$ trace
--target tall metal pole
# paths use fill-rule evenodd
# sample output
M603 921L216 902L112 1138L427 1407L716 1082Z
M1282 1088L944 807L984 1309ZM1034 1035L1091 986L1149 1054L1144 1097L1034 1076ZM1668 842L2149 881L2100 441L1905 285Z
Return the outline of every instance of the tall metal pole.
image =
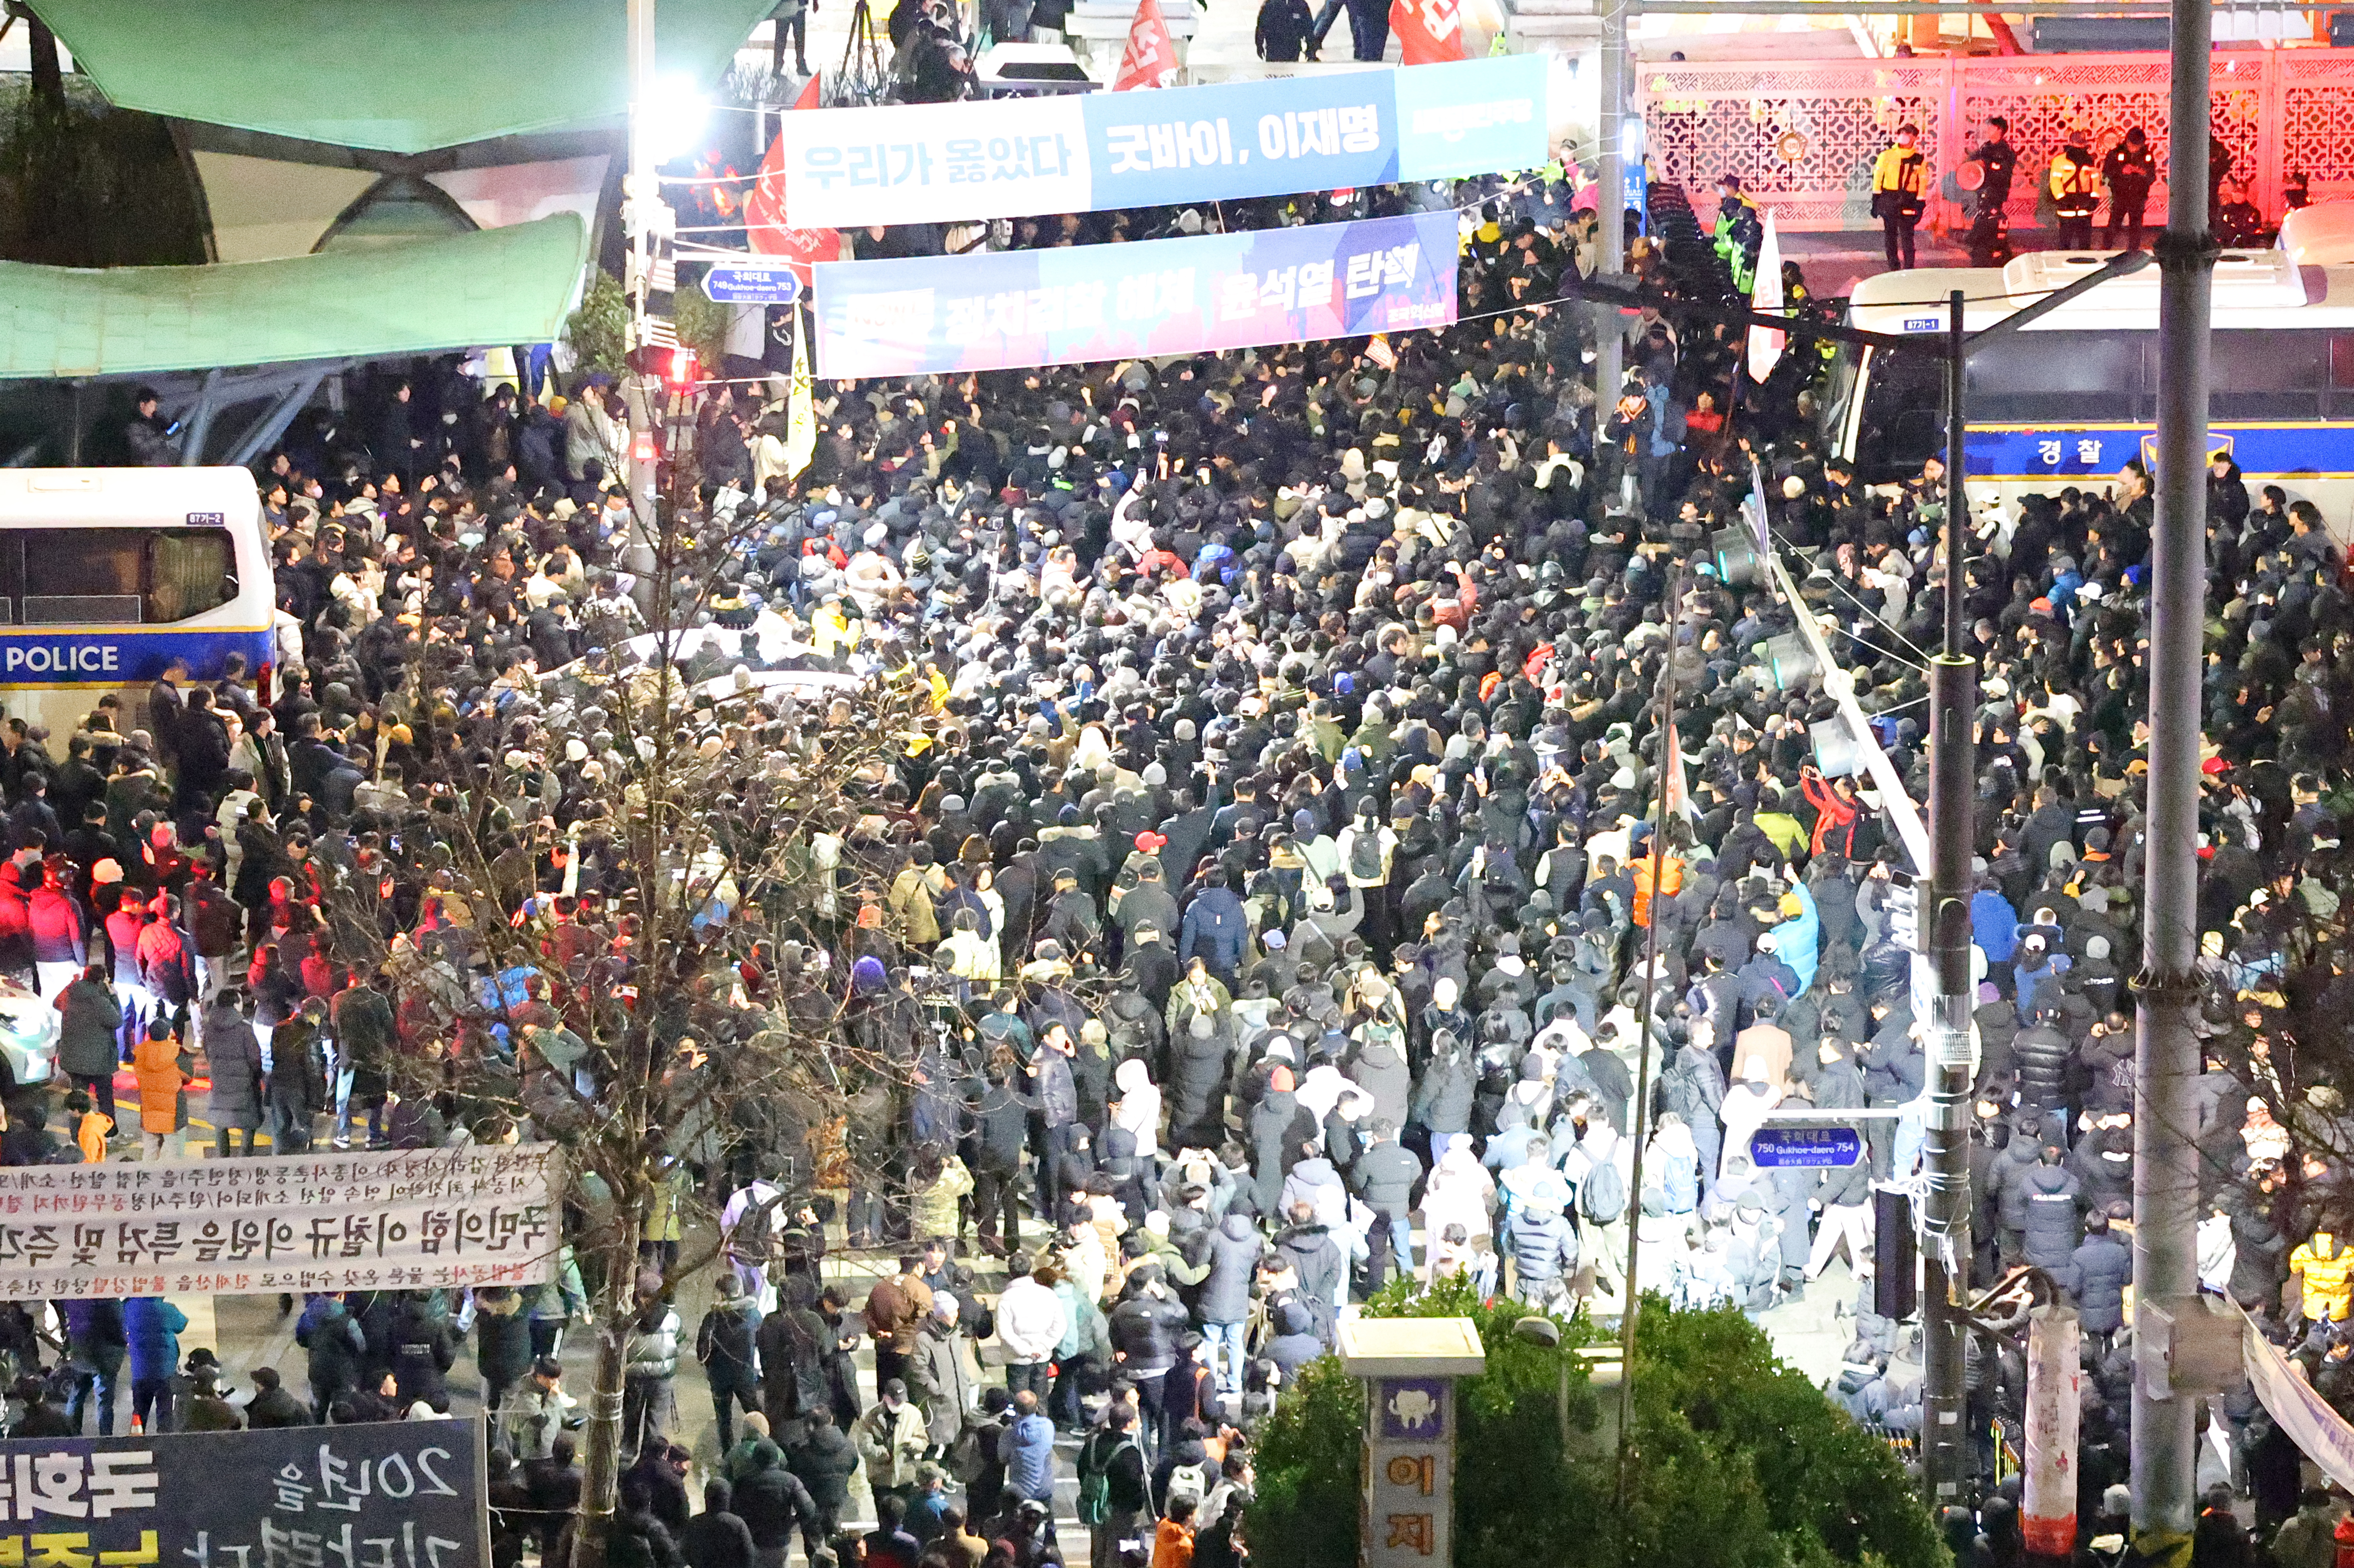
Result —
M2172 1311L2195 1296L2198 1172L2189 1088L2200 1068L2200 1053L2190 1025L2195 999L2197 860L2211 289L2214 250L2209 226L2211 15L2208 0L2174 0L2172 22L2168 225L2155 245L2160 271L2158 456L2151 605L2148 759L2142 970L2137 978L2134 1279L2139 1303ZM2194 1399L2173 1393L2153 1337L2137 1337L2137 1365L2132 1402L2130 1482L2134 1545L2147 1560L2187 1548L2195 1513Z
M1946 364L1947 419L1944 642L1931 668L1931 761L1929 897L1920 910L1916 929L1933 971L1931 1012L1924 1031L1930 1102L1925 1137L1924 1264L1924 1484L1931 1510L1966 1501L1974 1473L1973 1448L1965 1427L1965 1327L1956 1310L1968 1292L1971 1246L1967 1150L1971 1083L1970 1031L1974 995L1968 911L1973 847L1975 664L1965 650L1967 526L1964 292L1950 294Z
M1636 1094L1629 1120L1633 1142L1628 1187L1627 1266L1622 1283L1621 1344L1621 1381L1618 1394L1617 1495L1625 1497L1634 1422L1635 1342L1639 1305L1640 1194L1644 1145L1648 1132L1653 1043L1652 1029L1661 918L1660 888L1666 853L1673 772L1681 767L1679 749L1671 740L1676 702L1675 659L1677 623L1688 578L1681 565L1668 601L1666 652L1658 687L1659 768L1651 847L1649 918L1646 930L1643 979L1637 1005L1638 1055Z
M660 201L652 105L656 63L654 0L626 0L626 39L630 109L628 127L628 164L624 178L624 224L630 241L626 290L631 314L631 348L645 344L648 299L652 267L653 210Z
M1613 279L1623 271L1625 194L1624 143L1627 102L1627 0L1604 0L1600 45L1599 174L1597 271ZM1624 324L1616 310L1598 312L1596 369L1596 428L1598 434L1620 392Z

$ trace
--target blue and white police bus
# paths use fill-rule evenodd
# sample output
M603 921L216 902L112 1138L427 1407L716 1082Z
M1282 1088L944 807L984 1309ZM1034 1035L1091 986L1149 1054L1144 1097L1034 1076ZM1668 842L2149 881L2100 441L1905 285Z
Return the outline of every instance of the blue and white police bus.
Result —
M273 576L256 482L244 468L0 469L0 705L9 715L48 726L52 749L62 757L67 736L107 691L122 694L130 723L144 724L145 691L175 658L185 661L194 681L220 680L232 652L243 656L246 678L265 684L272 659Z
M1967 375L1967 453L1973 502L2109 482L2135 457L2155 472L2158 270L2149 268L2106 284L1972 355ZM2354 504L2354 266L2306 264L2282 249L2223 251L2214 272L2210 450L2232 454L2252 492L2268 482L2319 505L2332 531L2346 538ZM1945 447L1941 364L1935 357L1877 347L1839 354L1824 413L1830 450L1854 462L1864 483L1906 479ZM1966 330L1978 331L2105 262L2102 253L2030 252L1998 269L1927 269L1879 274L1858 282L1849 302L1851 325L1891 334L1943 334L1951 291L1964 291Z

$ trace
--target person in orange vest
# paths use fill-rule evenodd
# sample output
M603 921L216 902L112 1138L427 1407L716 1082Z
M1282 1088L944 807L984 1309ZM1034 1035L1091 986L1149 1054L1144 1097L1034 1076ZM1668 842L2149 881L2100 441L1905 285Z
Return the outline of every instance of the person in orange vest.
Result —
M2092 249L2091 222L2099 202L2100 162L2085 144L2085 137L2081 127L2070 127L2065 144L2054 154L2049 170L2048 187L2058 223L2057 249L2082 250Z
M1638 928L1649 928L1655 878L1663 896L1672 899L1681 891L1686 864L1675 852L1682 847L1682 823L1671 822L1666 838L1633 859L1628 870L1634 883L1632 918Z

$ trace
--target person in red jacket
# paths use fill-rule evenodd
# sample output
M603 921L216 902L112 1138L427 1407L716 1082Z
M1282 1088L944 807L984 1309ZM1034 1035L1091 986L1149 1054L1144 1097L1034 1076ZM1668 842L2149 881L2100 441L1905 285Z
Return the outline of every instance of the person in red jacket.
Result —
M1850 778L1826 781L1811 764L1800 769L1800 782L1805 797L1817 813L1810 843L1810 853L1819 855L1828 850L1852 858L1854 825L1861 812Z
M46 1001L52 1001L78 978L88 953L81 911L65 885L69 863L62 853L45 856L41 883L27 899L39 994Z

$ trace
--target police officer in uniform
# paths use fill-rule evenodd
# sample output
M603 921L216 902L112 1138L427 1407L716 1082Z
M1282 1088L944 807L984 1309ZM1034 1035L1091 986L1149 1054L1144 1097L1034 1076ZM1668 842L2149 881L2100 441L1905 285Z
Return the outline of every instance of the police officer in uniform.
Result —
M1975 196L1974 216L1967 240L1972 267L1997 267L2009 258L2006 208L2019 153L2008 138L2008 119L1999 115L1988 118L1986 141L1968 155L1983 172L1983 181Z
M1874 165L1872 203L1873 214L1882 221L1888 270L1911 269L1914 264L1914 231L1925 203L1926 159L1918 147L1918 127L1909 122L1898 126L1894 144L1880 153Z
M2080 127L2070 127L2066 143L2054 154L2049 170L2049 189L2058 225L2057 249L2063 250L2090 250L2092 217L2098 206L2099 162L2084 144L2085 138Z

